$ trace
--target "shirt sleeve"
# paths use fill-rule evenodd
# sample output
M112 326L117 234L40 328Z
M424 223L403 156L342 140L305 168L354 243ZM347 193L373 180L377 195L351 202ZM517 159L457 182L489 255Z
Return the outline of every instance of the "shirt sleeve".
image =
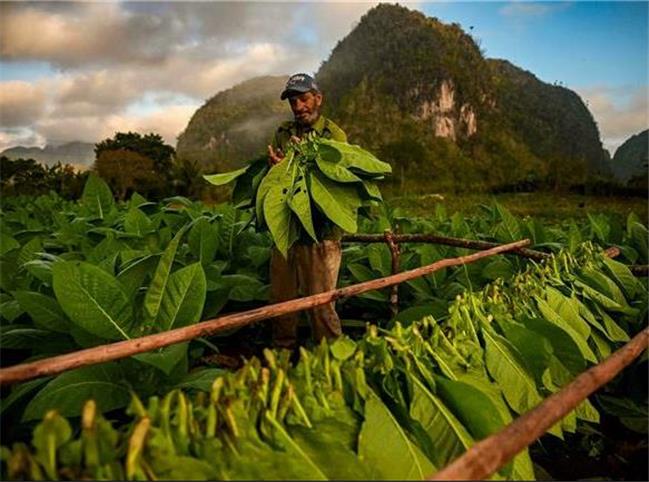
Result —
M329 120L328 128L331 133L331 139L336 141L343 142L348 142L347 136L345 132L336 124Z

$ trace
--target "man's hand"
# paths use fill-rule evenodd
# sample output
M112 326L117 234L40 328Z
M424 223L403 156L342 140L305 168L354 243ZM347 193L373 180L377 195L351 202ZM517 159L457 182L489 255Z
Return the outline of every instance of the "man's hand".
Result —
M285 156L284 154L279 148L276 150L270 145L268 145L268 150L269 158L268 162L271 167L279 163L283 160Z

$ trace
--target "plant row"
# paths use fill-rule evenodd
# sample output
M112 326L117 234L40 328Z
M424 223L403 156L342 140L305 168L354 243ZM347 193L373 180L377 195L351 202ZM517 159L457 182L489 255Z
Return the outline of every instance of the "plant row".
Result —
M77 478L154 480L159 479L421 479L441 468L480 439L494 433L604 357L642 328L648 307L647 290L622 263L606 258L600 250L586 243L573 254L563 251L542 265L531 265L506 281L500 278L481 289L458 296L443 319L428 316L410 323L397 323L388 330L369 325L364 336L355 341L347 337L309 349L301 348L297 362L290 362L290 352L265 350L263 360L252 358L239 370L197 380L192 389L174 390L161 397L150 397L145 404L132 392L127 412L110 412L120 422L111 424L100 413L110 408L102 397L85 403L80 423L66 421L53 406L49 406L41 423L34 429L31 445L18 442L2 448L3 475L10 479ZM549 431L558 438L575 431L577 420L598 423L600 413L588 399ZM526 450L496 474L496 478L533 479L535 474Z

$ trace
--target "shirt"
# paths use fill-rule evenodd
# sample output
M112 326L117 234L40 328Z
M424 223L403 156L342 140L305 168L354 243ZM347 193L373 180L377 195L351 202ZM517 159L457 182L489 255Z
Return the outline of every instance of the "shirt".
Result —
M288 121L281 124L275 134L272 141L272 145L274 149L280 148L284 152L288 142L292 136L302 137L309 132L314 131L320 136L337 141L343 142L347 142L347 136L343 130L331 120L321 115L313 125L305 127L294 121Z

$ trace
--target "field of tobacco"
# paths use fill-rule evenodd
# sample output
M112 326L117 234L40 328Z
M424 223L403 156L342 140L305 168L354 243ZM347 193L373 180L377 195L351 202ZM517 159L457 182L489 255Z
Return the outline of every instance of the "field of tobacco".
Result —
M430 233L504 243L529 237L533 248L555 254L549 262L537 263L512 255L494 257L457 268L448 268L399 286L399 313L391 315L388 291L376 291L338 302L347 337L317 346L305 339L298 357L269 349L268 325L264 323L116 361L2 388L2 477L13 479L299 478L305 479L345 478L418 479L434 473L477 441L496 431L623 344L647 324L647 279L633 277L627 264L647 264L647 228L634 214L623 220L602 214L549 227L529 218L519 219L497 204L482 206L480 215L447 215L441 206L427 218L411 218L387 206L371 206L372 195L359 178L358 232ZM257 213L273 213L273 207L243 211L230 204L207 206L178 196L153 204L135 193L128 202L116 204L106 183L91 174L79 202L64 201L56 195L3 199L0 230L0 360L4 366L194 324L223 314L261 306L268 302L268 260L277 231L257 232ZM585 402L551 431L550 438L567 439L585 425L596 431L602 414L613 417L629 430L646 431L646 381L620 381ZM391 274L390 250L383 244L345 243L340 286ZM401 270L468 253L468 249L410 243L401 245ZM498 474L503 478L534 479L535 469L526 450ZM299 209L288 206L283 225L304 221ZM621 254L613 260L603 255L602 248L619 246ZM646 374L646 356L633 369ZM234 367L218 362L235 359Z

